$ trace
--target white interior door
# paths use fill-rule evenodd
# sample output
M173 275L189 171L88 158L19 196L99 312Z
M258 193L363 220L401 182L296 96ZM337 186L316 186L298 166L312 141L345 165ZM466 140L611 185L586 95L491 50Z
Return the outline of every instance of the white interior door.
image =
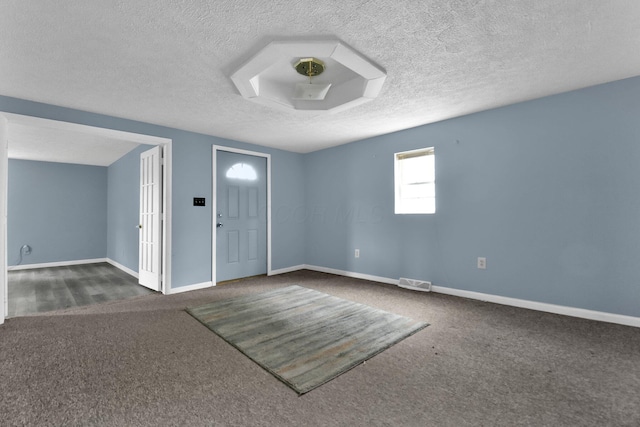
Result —
M139 234L139 284L156 291L161 290L162 229L162 146L157 146L140 154L140 211Z

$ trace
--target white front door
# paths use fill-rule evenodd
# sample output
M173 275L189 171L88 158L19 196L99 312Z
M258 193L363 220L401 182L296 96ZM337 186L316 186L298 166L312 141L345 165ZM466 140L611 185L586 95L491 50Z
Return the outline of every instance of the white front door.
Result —
M161 291L162 229L162 146L157 146L140 154L140 211L139 234L139 284L156 291Z

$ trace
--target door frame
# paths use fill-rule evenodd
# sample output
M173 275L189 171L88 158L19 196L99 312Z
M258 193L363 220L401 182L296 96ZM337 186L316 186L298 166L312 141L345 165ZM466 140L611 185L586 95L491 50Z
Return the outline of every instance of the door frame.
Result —
M266 158L267 164L267 243L267 275L272 275L271 236L272 236L271 229L271 154L253 151L217 145L213 145L212 150L212 243L212 273L211 280L212 286L216 286L217 240L217 234L216 230L217 216L217 152L222 151L259 157Z
M0 324L4 323L8 311L7 254L6 248L7 242L6 232L7 228L8 170L8 143L10 124L11 119L36 120L45 122L52 127L59 129L74 130L80 130L104 136L129 140L143 144L163 146L164 165L163 170L163 220L162 231L163 235L162 248L162 282L160 291L164 294L171 294L171 279L172 209L172 139L149 135L65 121L48 119L36 116L30 116L0 111L0 250Z
M8 311L8 285L7 280L8 276L7 267L7 240L6 236L7 230L7 204L8 182L8 122L5 116L0 113L0 209L0 325L3 324Z

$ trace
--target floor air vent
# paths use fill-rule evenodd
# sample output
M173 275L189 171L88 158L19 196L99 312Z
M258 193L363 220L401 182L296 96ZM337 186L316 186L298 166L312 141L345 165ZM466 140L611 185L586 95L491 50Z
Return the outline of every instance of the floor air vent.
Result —
M431 291L431 282L413 279L404 278L400 278L399 281L398 286L403 288L427 292Z

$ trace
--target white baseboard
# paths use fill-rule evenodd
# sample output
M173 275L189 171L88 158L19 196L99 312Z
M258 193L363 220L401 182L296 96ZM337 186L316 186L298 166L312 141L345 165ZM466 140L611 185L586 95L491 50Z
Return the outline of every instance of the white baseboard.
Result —
M275 270L270 270L272 271L268 272L268 276L270 276L288 273L301 270L306 268L306 266L304 265L296 265L298 266L294 266Z
M432 286L432 291L439 293L494 303L539 311L569 316L636 327L640 327L640 317L636 317L565 306L520 299L456 289L447 287L437 286Z
M304 268L309 270L339 275L366 280L385 283L394 285L398 285L398 279L393 279L353 272L317 266L309 265L305 265Z
M136 278L137 280L139 277L139 273L113 260L107 257L106 262L108 263L119 269Z
M191 291L203 289L207 288L212 287L214 286L213 282L209 281L210 282L205 282L174 288L172 288L166 293L170 295L174 294Z
M24 264L12 266L8 266L8 270L11 271L33 269L55 267L70 266L75 265L90 264L97 263L108 262L107 258L99 258L93 259L77 260L56 262L33 264Z
M640 327L640 317L636 317L559 305L532 301L464 290L434 285L431 289L432 292L510 306L586 319L612 323L636 327ZM399 280L329 268L309 265L304 265L305 269L373 281L395 285L398 285Z

